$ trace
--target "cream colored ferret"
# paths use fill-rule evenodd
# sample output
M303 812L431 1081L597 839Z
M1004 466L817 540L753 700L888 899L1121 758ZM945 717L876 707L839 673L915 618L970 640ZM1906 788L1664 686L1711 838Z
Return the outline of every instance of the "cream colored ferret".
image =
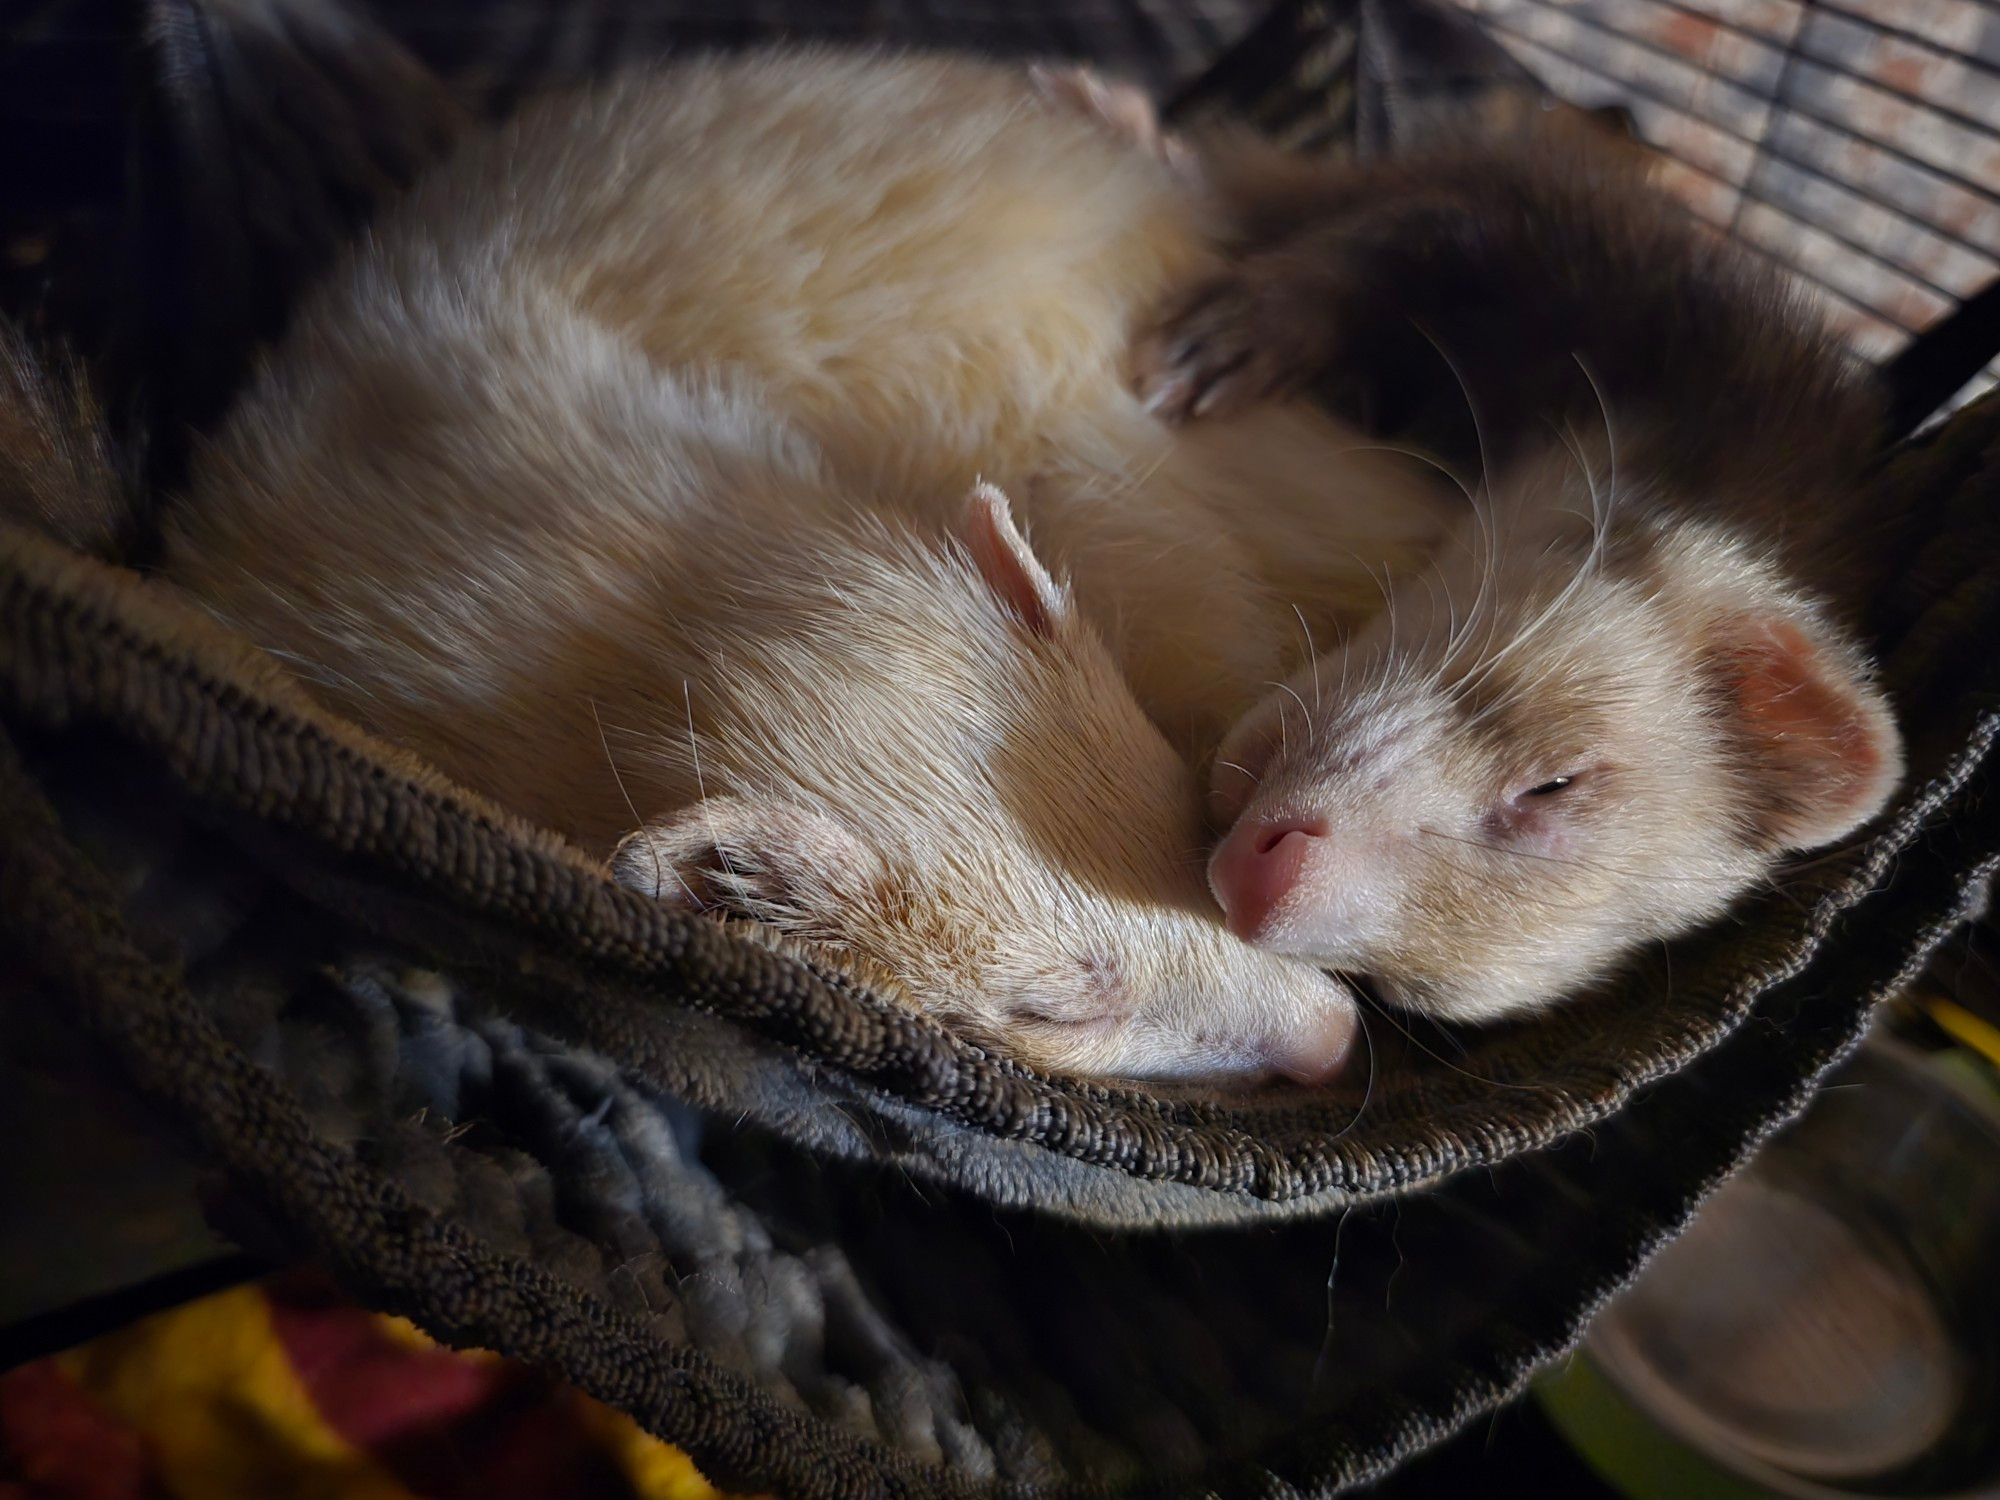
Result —
M1257 952L1228 935L1203 885L1200 799L1189 764L1326 630L1380 603L1370 565L1421 554L1441 525L1434 493L1348 452L1351 435L1304 405L1266 407L1219 433L1165 431L1127 390L1124 363L1136 315L1211 262L1203 210L1166 165L1012 71L962 62L810 53L692 62L539 103L474 139L390 211L310 300L198 467L169 539L167 574L294 667L324 700L509 807L567 833L660 897L752 917L889 971L909 998L1044 1068L1131 1075L1274 1071L1315 1080L1338 1066L1354 1025L1348 993L1307 965ZM1059 587L983 478L1015 495Z
M1847 577L1876 412L1867 385L1821 321L1776 274L1697 226L1682 205L1645 181L1630 150L1555 126L1434 148L1371 167L1281 158L1241 145L1203 165L1236 209L1238 264L1181 292L1136 351L1141 387L1155 410L1230 430L1229 412L1316 378L1359 402L1386 436L1447 453L1473 478L1472 505L1430 564L1398 578L1382 616L1297 671L1231 732L1215 759L1218 811L1236 821L1213 855L1210 880L1235 932L1264 946L1372 977L1386 998L1468 1021L1533 1010L1600 978L1631 953L1715 918L1795 855L1842 839L1884 808L1903 770L1900 735L1854 635L1831 606Z

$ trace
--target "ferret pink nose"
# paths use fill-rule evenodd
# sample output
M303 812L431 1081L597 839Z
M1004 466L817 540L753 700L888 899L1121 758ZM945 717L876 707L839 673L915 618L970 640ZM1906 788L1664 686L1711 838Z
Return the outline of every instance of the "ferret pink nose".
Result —
M1223 908L1228 928L1241 939L1253 943L1262 938L1298 883L1314 840L1326 836L1326 825L1319 820L1291 819L1238 823L1217 848L1209 864L1209 879L1212 891Z

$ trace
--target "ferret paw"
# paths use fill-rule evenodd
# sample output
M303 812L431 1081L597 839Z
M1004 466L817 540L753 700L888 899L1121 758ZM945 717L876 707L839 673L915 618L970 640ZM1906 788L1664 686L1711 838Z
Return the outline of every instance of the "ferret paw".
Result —
M1312 377L1322 360L1322 342L1295 300L1260 295L1258 279L1240 274L1227 274L1205 283L1168 307L1135 342L1131 356L1133 389L1149 412L1171 424L1228 414L1287 393Z
M1114 139L1156 157L1174 167L1183 166L1187 156L1180 140L1164 130L1152 100L1137 86L1109 81L1088 67L1053 67L1033 64L1027 71L1030 81L1043 100L1055 108L1075 112L1099 125Z

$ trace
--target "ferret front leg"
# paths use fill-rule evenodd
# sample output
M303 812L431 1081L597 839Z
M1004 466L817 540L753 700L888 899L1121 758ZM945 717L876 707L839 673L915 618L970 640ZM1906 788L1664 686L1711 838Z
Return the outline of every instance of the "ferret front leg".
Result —
M1136 338L1131 355L1133 387L1149 410L1170 423L1225 414L1312 385L1339 410L1371 411L1378 386L1394 376L1395 349L1451 317L1454 305L1480 300L1494 278L1479 248L1484 237L1478 209L1460 193L1424 190L1266 152L1263 159L1212 168L1216 181L1234 197L1234 214L1254 228L1293 223L1270 238L1253 238L1238 251L1229 269L1170 299Z
M1133 388L1149 411L1170 423L1222 415L1289 394L1321 374L1340 348L1339 290L1324 258L1304 258L1280 248L1250 255L1233 269L1206 280L1171 301L1135 341L1131 357Z

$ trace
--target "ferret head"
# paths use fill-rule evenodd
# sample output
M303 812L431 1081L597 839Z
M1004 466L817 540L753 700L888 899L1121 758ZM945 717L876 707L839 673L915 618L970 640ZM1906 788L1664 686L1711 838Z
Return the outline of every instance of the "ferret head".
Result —
M790 595L799 629L702 683L704 800L625 839L613 863L619 878L661 898L755 921L888 976L891 990L1018 1060L1049 1071L1132 1077L1279 1075L1321 1082L1343 1062L1356 1022L1346 989L1309 964L1255 950L1226 931L1201 880L1204 838L1196 776L1140 710L1110 654L1014 529L1004 497L982 485L953 546L885 545L869 568L840 565L823 598Z
M1391 595L1390 609L1249 713L1222 745L1212 777L1215 805L1233 824L1211 857L1210 882L1234 932L1258 945L1373 977L1386 999L1446 1018L1477 1021L1531 1009L1601 977L1622 955L1705 922L1774 870L1782 856L1839 840L1883 808L1901 772L1900 737L1858 654L1769 559L1722 531L1660 519L1601 529L1545 501L1493 546L1504 503Z

